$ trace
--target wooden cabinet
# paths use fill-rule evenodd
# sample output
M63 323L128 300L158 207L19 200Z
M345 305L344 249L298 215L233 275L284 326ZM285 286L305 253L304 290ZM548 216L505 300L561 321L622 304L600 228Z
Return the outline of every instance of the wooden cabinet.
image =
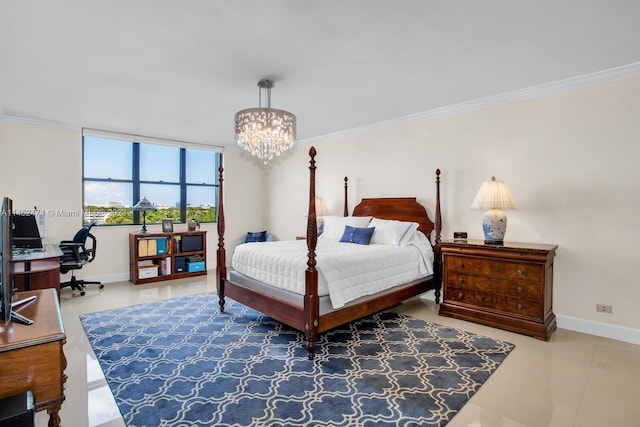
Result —
M556 327L556 319L552 309L553 277L553 262L557 245L514 243L505 242L504 245L489 245L480 240L469 240L464 242L456 241L446 241L441 244L443 267L443 302L438 310L440 315L454 317L533 336L547 341Z
M0 399L29 391L32 391L36 411L47 410L50 417L48 426L60 426L59 412L64 401L64 385L67 378L64 372L67 363L63 350L66 338L60 312L58 299L56 290L52 288L18 293L14 297L13 302L36 295L36 299L14 309L18 313L32 320L34 324L24 325L14 321L4 324L0 329Z
M148 283L193 276L207 275L206 262L206 231L185 231L183 232L164 232L130 233L129 238L130 266L130 281L136 284Z

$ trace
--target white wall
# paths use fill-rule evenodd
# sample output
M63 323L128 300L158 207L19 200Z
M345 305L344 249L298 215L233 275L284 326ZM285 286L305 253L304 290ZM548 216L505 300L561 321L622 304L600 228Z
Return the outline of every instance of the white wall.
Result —
M70 239L82 225L81 210L82 196L81 153L81 131L77 131L8 125L0 123L0 195L13 198L14 209L31 209L35 206L46 211L46 232L45 243L54 243L64 239Z
M230 265L231 252L236 241L245 236L247 232L267 229L267 217L265 210L267 200L264 177L264 165L259 162L247 153L239 151L228 150L223 154L224 170L224 198L225 220L225 246L228 251L227 264ZM213 254L214 247L210 247L209 253ZM217 239L215 243L216 250L218 244Z
M449 239L454 231L467 231L470 238L483 238L481 226L482 212L468 209L481 183L494 175L508 184L519 209L508 212L507 241L559 244L555 265L553 304L560 326L640 343L640 318L637 314L637 303L640 299L640 284L635 271L640 228L637 222L640 216L640 79L634 78L487 109L416 122L396 127L327 139L317 143L317 193L326 198L332 214L342 214L343 176L350 176L350 209L361 197L415 196L434 214L434 169L442 169L443 236ZM304 233L306 205L308 197L308 145L298 145L292 153L270 168L268 175L270 191L269 224L275 233L288 238ZM597 303L613 305L613 314L598 313L595 308Z
M82 225L82 143L81 130L55 129L0 122L0 196L10 196L13 200L15 209L31 209L35 206L46 211L46 244L56 244L65 239L71 239ZM265 228L265 218L260 214L264 209L263 168L252 159L238 152L225 152L223 158L227 187L225 207L227 217L226 246L248 231ZM140 225L96 227L92 230L98 242L97 256L91 264L86 265L78 276L85 279L96 279L105 282L129 280L129 264L128 233L139 231ZM202 224L202 229L207 231L207 269L216 268L216 251L218 244L217 224ZM161 231L161 225L148 225L149 231ZM175 224L175 230L186 229L186 224ZM61 280L68 280L69 274L61 276Z

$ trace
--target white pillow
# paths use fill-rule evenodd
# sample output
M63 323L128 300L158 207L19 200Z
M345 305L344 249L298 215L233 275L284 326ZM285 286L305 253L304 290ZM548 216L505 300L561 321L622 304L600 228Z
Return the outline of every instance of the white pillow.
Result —
M404 246L412 240L419 224L415 222L406 222L395 220L386 220L375 218L373 218L368 226L376 228L373 235L370 244L380 244L398 246Z
M366 216L358 217L350 216L346 217L334 216L324 216L323 219L324 225L322 234L318 237L322 239L340 240L343 234L344 234L345 226L349 226L359 228L364 228L368 226L372 216Z
M419 245L425 243L429 245L431 245L429 238L427 238L425 234L420 231L416 230L409 239L405 240L403 240L403 242L405 246L411 244L417 244Z

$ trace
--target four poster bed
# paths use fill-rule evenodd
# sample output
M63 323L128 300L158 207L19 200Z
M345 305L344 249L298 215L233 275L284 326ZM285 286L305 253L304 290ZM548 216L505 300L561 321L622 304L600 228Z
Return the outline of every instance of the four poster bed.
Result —
M345 177L345 199L344 216L345 224L370 223L369 227L376 225L381 237L385 227L415 225L391 244L344 244L344 237L332 240L331 235L340 226L340 235L345 228L340 221L341 217L332 217L332 224L325 224L325 230L319 238L318 234L315 201L315 147L309 149L310 163L310 183L308 217L306 240L286 242L253 243L237 246L233 256L233 269L227 276L226 253L224 245L225 224L223 198L223 166L219 170L218 236L217 263L217 288L220 310L224 311L227 296L304 333L307 340L308 359L314 359L317 334L396 305L408 299L432 289L436 291L436 303L439 302L441 285L440 262L441 217L440 208L440 171L436 170L436 193L435 224L428 216L424 207L413 198L381 198L363 199L354 209L352 216L348 217L347 194L349 181ZM387 277L382 278L371 270L377 268L386 271ZM344 291L348 283L358 288L358 292ZM430 236L435 229L435 244L431 243ZM378 258L369 258L369 252L375 252ZM372 282L366 281L368 276L373 276ZM364 260L364 264L357 264L358 260ZM410 239L400 244L400 239Z

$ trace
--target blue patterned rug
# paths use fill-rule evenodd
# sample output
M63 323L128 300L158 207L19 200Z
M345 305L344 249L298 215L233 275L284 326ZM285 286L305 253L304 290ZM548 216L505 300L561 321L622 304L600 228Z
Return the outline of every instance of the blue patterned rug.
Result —
M226 313L219 313L216 295L172 299L82 315L80 319L125 421L129 427L190 426L442 426L450 420L498 367L515 346L508 343L390 312L384 312L320 335L315 361L307 361L303 335L249 308L227 299Z

